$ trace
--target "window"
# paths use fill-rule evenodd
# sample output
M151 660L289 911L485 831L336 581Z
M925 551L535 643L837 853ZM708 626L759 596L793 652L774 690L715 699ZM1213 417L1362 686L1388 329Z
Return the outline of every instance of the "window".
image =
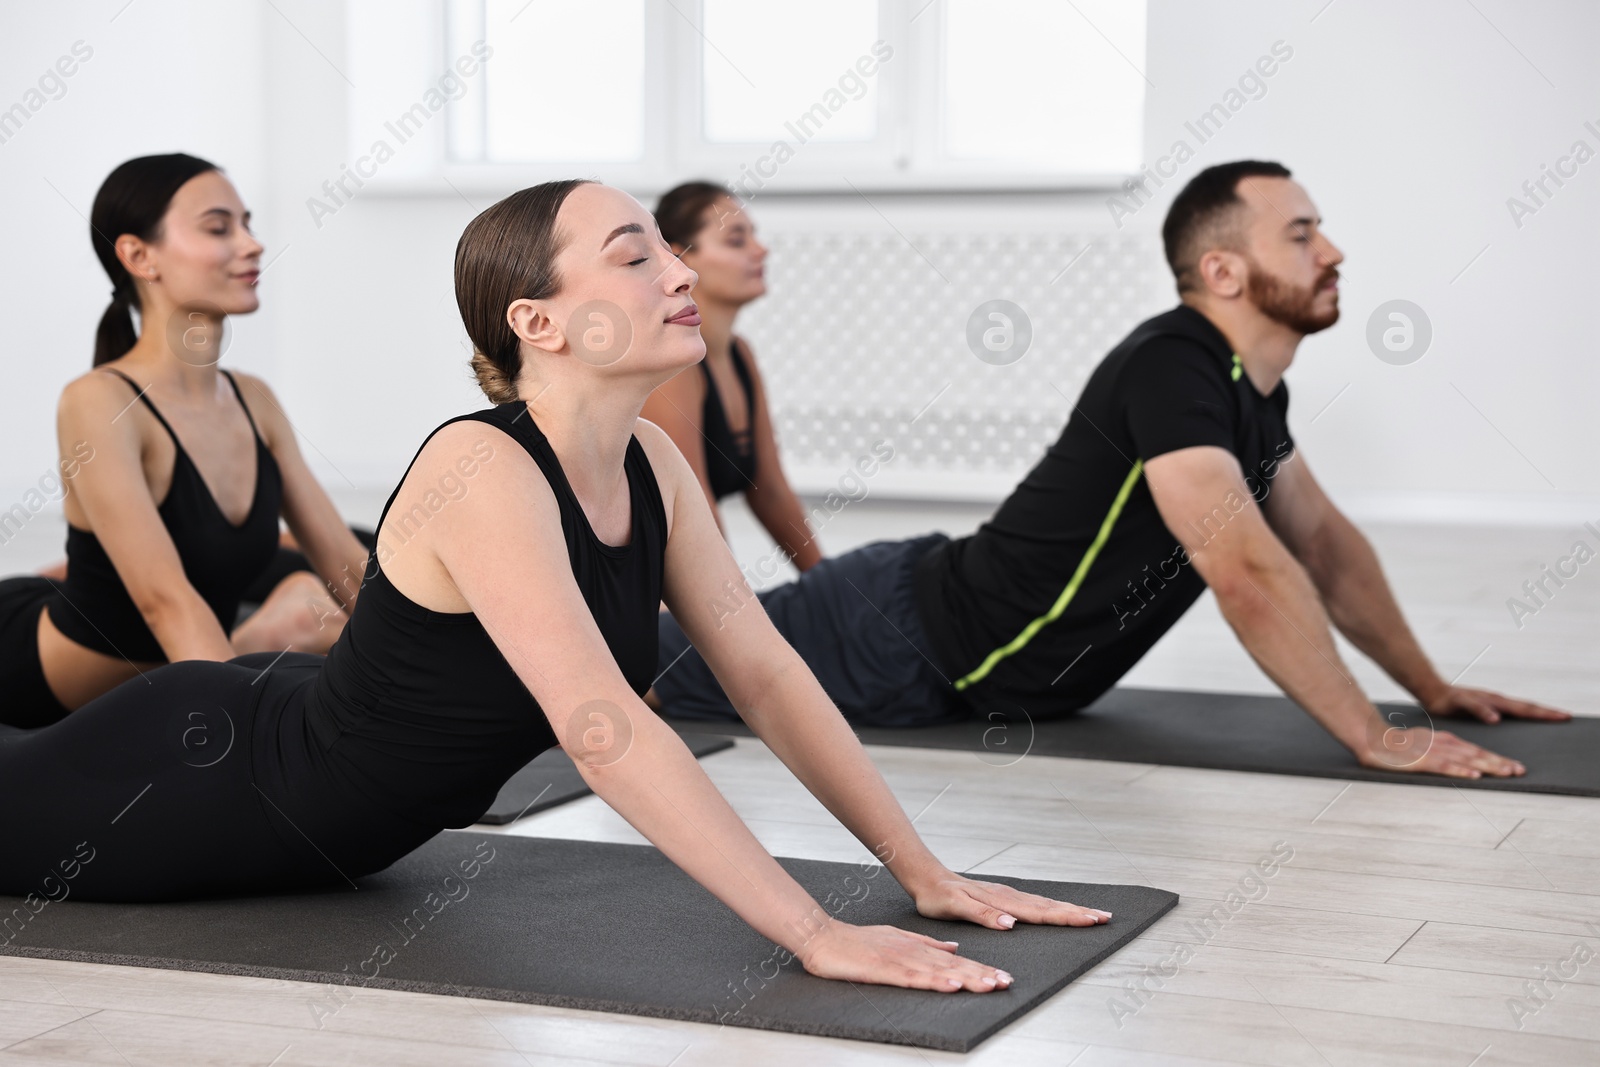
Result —
M596 176L639 192L659 191L688 175L708 176L745 191L1115 186L1139 169L1142 150L1146 16L1144 0L555 0L408 0L408 6L435 16L403 24L381 0L349 0L352 65L370 73L396 103L374 103L361 78L354 115L374 120L407 104L396 67L414 68L413 99L437 77L438 62L420 67L416 55L442 56L447 73L466 56L481 56L481 70L450 93L427 149L391 173L400 178L503 189L574 174Z
M780 139L805 137L809 141L866 143L878 133L879 82L873 75L878 64L869 59L856 68L859 57L872 57L873 44L880 39L877 4L860 0L815 0L779 7L740 0L702 0L703 35L698 72L703 138L708 144L770 144ZM819 99L831 91L842 99L826 102Z
M477 0L447 3L450 55L470 54L471 44L482 39L494 52L484 66L484 84L473 104L450 115L452 160L508 164L583 164L637 162L643 158L645 113L645 0L586 0L582 3L517 0Z
M1142 149L1144 5L1113 0L1040 3L1035 0L940 0L945 13L940 70L940 139L947 159L1059 173L1137 171Z

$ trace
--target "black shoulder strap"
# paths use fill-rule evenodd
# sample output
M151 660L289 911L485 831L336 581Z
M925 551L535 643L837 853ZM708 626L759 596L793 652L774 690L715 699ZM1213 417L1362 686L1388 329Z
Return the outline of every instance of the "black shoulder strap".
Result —
M250 423L253 432L259 441L261 439L261 435L248 406L245 401L234 377L230 371L219 368L226 377L232 387L234 392Z
M183 449L175 432L159 411L146 395L146 390L141 388L129 377L120 371L110 367L104 367L102 369L121 378L131 386L136 392L136 399L142 401L166 431L172 439L176 447Z
M736 337L730 343L730 352L734 368L743 388L746 400L747 416L745 434L753 433L756 411L756 402L753 378L746 362L740 351L741 344Z

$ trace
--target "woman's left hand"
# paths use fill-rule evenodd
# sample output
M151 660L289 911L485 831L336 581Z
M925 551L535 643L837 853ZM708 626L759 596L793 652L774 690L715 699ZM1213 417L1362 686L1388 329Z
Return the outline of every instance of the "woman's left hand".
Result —
M950 871L918 888L913 897L918 913L927 918L968 921L993 929L1009 929L1019 922L1051 925L1084 926L1096 925L1110 920L1111 913L1021 891L1004 884L967 879Z

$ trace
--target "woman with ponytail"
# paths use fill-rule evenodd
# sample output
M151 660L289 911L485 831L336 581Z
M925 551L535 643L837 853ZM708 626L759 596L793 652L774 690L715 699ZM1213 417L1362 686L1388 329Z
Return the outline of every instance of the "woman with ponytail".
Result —
M218 367L224 319L256 310L261 252L236 189L214 165L189 155L172 154L132 159L112 171L95 198L90 221L90 240L112 283L111 300L97 328L92 370L66 385L56 410L67 532L67 566L56 573L0 580L0 724L21 727L45 726L120 684L170 660L227 660L255 650L325 652L341 630L364 569L367 550L345 525L305 463L280 404L260 378ZM280 515L303 545L316 573L300 571L281 579L245 623L234 626L242 597L278 556Z

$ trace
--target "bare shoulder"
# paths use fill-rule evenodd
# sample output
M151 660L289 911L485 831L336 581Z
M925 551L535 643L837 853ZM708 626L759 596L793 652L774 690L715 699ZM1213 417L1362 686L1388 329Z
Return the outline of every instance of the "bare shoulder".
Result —
M234 379L248 411L270 446L274 445L292 431L281 403L266 381L258 375L231 368L228 372Z
M676 479L682 474L689 473L686 460L669 434L655 423L641 416L636 422L634 433L644 450L659 481L663 482L664 491L669 478L676 484Z
M679 408L679 413L685 416L697 413L706 396L705 374L699 365L683 369L657 387L651 394L651 399L667 399Z
M487 556L499 542L514 542L532 527L545 527L553 516L560 519L554 493L538 464L510 434L498 426L476 419L460 419L436 429L425 441L401 482L383 524L409 539L427 527L429 541L443 534L446 543L460 543L469 555Z
M704 464L703 414L707 397L707 384L704 366L681 369L670 379L656 387L645 400L641 413L645 420L673 443L677 452L685 457L685 463ZM665 472L652 453L652 462L659 477Z
M102 440L121 437L136 441L139 435L139 419L121 419L122 413L137 401L135 389L115 375L95 369L87 372L68 382L59 397L57 411L58 426L80 436L91 436Z
M565 558L558 503L540 467L519 443L500 427L477 419L461 419L439 427L426 439L401 482L379 526L380 563L403 594L427 609L448 613L472 611L501 618L492 601L503 587L532 588L529 569L538 558Z
M637 420L634 433L644 450L660 489L670 532L673 513L673 503L680 485L693 484L698 492L695 476L686 459L668 433L650 420L641 417Z
M114 413L135 398L134 389L125 381L111 373L96 368L82 374L68 382L63 388L60 399L60 410L82 408L96 411L108 405L115 405L110 409Z
M740 349L741 353L753 371L755 370L756 354L753 347L747 338L741 335L735 335L732 340L736 346Z
M512 436L499 426L477 419L462 419L442 426L431 435L418 454L406 481L417 485L419 490L436 489L448 496L466 495L474 484L501 487L512 493L537 485L549 492L548 483L538 465Z

